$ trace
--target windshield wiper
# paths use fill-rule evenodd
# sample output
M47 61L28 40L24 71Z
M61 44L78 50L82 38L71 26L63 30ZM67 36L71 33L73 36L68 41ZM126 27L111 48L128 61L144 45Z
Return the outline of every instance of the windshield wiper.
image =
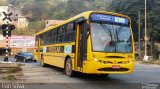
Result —
M115 47L114 51L116 52L116 43L117 42L113 41L113 35L111 31L111 28L105 25L100 23L100 24L103 28L105 31L108 30L109 34L110 32L111 40L110 45ZM106 30L105 30L105 29L106 29Z
M100 24L106 33L108 33L106 31L107 29L111 37L111 41L113 41L112 34L110 30L110 28L109 28L103 24L101 22ZM105 31L105 29L106 29L106 30Z

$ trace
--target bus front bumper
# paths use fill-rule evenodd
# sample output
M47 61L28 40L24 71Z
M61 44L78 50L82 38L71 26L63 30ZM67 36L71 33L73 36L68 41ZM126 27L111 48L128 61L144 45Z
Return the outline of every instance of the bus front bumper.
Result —
M85 61L83 64L83 72L87 74L128 74L133 73L134 67L134 61L130 61L129 63L123 64L106 64L92 60L93 61ZM119 67L114 67L114 66L118 66Z

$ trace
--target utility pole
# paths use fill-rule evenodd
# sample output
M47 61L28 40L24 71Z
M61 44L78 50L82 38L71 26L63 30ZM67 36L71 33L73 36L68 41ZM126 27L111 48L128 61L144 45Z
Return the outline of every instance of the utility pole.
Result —
M9 49L8 45L8 41L9 43L8 38L10 35L11 37L11 30L14 30L15 28L15 26L11 24L9 24L9 21L12 22L12 19L9 17L12 16L13 13L9 13L3 12L3 13L5 17L1 20L5 21L6 20L10 20L6 22L8 23L2 25L1 27L0 25L0 30L1 28L3 32L3 36L7 37L6 38L6 54L4 58L4 61L8 61L8 54L9 56L8 52L9 53L8 47ZM9 10L8 9L8 11L9 11Z
M146 0L145 1L145 56L147 56L147 32L146 25L147 27L146 20L147 22L146 17Z
M146 3L147 3L146 0L145 1L145 38L144 36L145 40L145 52L144 59L142 59L147 61L148 60L147 51L147 15L146 17L147 11L147 10L146 6L147 8Z
M141 25L140 18L141 20L140 15L140 10L138 13L138 37L139 49L139 57L141 57L141 30L140 32L141 28L140 30Z
M6 27L6 58L5 56L4 61L8 61L8 54L9 56L8 52L9 54L8 49L8 38L9 34L8 36L9 31L9 27ZM8 20L7 23L8 24L9 24Z
M7 21L7 24L4 24L1 26L0 27L1 28L3 32L3 36L7 37L6 38L6 56L4 57L4 61L8 61L8 54L9 56L8 52L9 53L8 47L9 49L8 45L8 41L9 43L8 38L9 37L11 36L11 30L14 30L15 28L15 26L11 24L10 25Z

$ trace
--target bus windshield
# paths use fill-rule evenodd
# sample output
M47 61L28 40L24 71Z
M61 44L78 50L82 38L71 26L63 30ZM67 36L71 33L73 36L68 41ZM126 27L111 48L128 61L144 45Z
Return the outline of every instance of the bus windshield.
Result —
M91 31L92 43L92 47L93 51L105 52L116 53L131 53L132 51L132 43L130 27L118 25L102 23L98 23L92 22L91 25Z

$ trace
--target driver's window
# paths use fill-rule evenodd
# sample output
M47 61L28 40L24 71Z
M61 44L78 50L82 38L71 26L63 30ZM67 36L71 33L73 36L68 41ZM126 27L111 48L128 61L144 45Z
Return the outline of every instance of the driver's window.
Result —
M130 31L130 29L125 27L120 27L122 28L118 30L120 30L118 34L118 36L119 40L128 41L129 40L131 36ZM125 34L125 35L124 36L124 34Z

